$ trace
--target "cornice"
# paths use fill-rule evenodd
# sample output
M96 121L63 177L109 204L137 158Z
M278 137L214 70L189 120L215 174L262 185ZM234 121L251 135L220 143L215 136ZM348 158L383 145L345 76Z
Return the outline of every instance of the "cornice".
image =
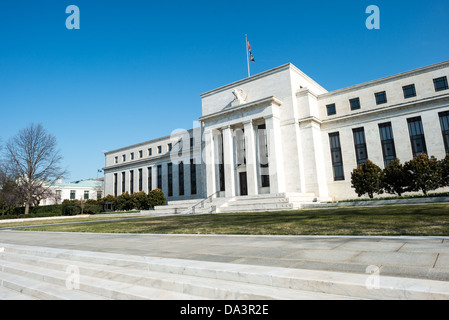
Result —
M282 101L274 96L269 96L271 97L268 97L251 102L237 106L228 108L199 118L200 121L206 121L214 118L226 116L231 113L232 113L249 109L263 105L275 105L280 106L282 105Z
M320 99L327 98L349 92L359 90L378 85L402 79L429 72L449 67L449 61L445 61L443 62L405 72L375 80L356 85L322 94L317 97Z

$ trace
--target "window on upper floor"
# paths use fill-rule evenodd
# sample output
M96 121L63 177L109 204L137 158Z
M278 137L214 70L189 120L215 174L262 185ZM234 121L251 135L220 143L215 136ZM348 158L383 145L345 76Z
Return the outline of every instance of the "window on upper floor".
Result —
M420 116L416 117L407 119L410 137L412 147L412 151L413 157L423 153L427 153L426 143L425 140L423 128L422 121Z
M152 148L148 148L148 156L152 156Z
M416 92L415 85L413 84L405 86L404 85L403 90L404 98L407 98L416 97Z
M141 149L139 152L139 157L142 158L143 156L143 152Z
M380 136L385 167L390 163L396 159L396 154L393 134L391 122L386 122L388 123L382 123L378 125L379 127Z
M435 90L436 92L445 90L449 89L448 84L447 77L445 76L443 77L437 78L433 80L434 82Z
M446 150L446 154L449 154L449 111L444 111L446 112L441 112L439 113L440 123L442 131L445 149Z
M368 158L366 142L365 137L364 128L362 127L360 128L353 129L353 134L355 149L357 164L358 167L362 164L366 163L366 161Z
M126 155L122 155L122 161L125 162L126 160Z
M381 92L375 93L376 103L378 105L387 103L387 96L385 91Z
M131 152L130 155L130 159L133 160L134 160L134 152Z
M158 146L157 148L158 150L158 154L161 154L162 152L162 146Z
M330 145L331 157L333 169L334 177L334 181L338 181L345 180L344 173L342 154L341 149L339 133L337 132L335 133L329 133Z
M172 149L172 143L168 143L168 151L171 151Z
M351 111L357 110L361 108L360 101L360 99L359 98L349 99Z
M330 104L326 106L327 110L327 114L328 116L335 115L336 113L336 107L335 102L334 104Z
M116 165L118 162L118 156L115 156L114 161Z

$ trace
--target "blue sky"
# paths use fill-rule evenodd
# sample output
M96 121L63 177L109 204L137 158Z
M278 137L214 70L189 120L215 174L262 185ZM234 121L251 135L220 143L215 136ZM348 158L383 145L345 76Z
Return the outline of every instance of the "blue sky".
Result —
M104 152L170 134L175 129L190 129L201 114L200 94L247 76L245 38L247 33L256 62L251 64L251 73L255 74L291 62L329 91L372 80L443 61L449 60L449 0L415 1L283 1L148 1L42 0L38 1L0 0L0 138L3 142L31 123L40 123L55 136L64 159L63 164L69 171L68 180L96 178L98 169L104 167ZM68 30L65 25L66 17L65 8L76 4L80 10L80 30ZM373 4L380 8L380 30L368 30L365 25L367 7Z

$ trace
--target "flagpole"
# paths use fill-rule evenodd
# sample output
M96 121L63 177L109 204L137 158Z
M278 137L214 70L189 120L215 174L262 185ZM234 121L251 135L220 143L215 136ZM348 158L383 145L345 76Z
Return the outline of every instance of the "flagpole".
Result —
M248 79L250 76L250 71L249 56L248 42L247 38L247 34L245 34L246 46L247 61L248 75Z

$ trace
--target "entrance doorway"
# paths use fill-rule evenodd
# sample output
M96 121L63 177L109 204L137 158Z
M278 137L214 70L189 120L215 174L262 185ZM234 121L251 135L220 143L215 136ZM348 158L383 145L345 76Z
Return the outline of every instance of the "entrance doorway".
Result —
M248 195L247 184L247 173L245 172L240 172L239 175L240 194L242 196Z

